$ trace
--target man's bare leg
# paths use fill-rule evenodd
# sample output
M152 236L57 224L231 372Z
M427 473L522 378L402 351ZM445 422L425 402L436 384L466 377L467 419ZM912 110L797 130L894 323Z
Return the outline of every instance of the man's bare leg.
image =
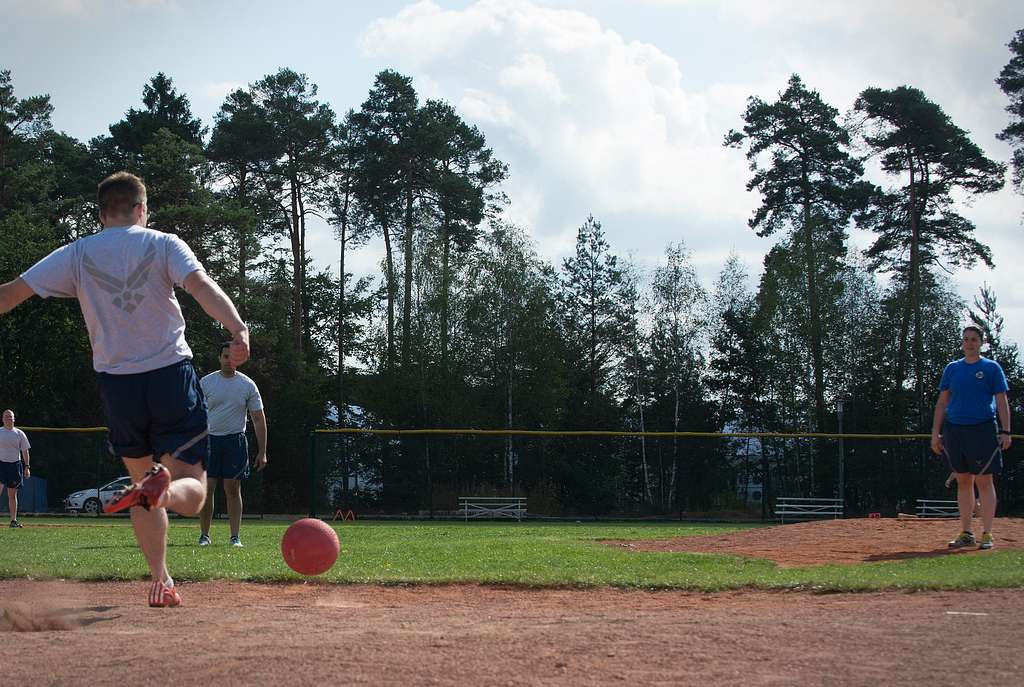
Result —
M193 516L199 513L204 503L206 496L206 486L207 482L205 468L201 462L194 465L165 454L162 458L162 463L170 472L172 480L168 489L161 500L160 506L185 516Z
M148 510L134 505L130 510L130 516L133 528L139 547L147 561L153 581L165 581L170 577L166 568L165 542L168 523L165 508L152 507ZM122 458L133 482L138 483L153 466L152 455L143 458Z
M164 454L162 462L170 473L172 481L157 505L151 506L149 510L136 506L131 507L131 521L140 548L148 563L153 581L167 581L170 577L166 564L166 534L168 525L167 508L184 515L195 515L200 509L205 498L205 470L202 464L193 465ZM133 482L139 482L154 465L151 455L140 458L127 458L123 459Z
M239 536L243 504L241 494L241 481L236 479L224 479L224 486L227 502L231 535L233 537Z
M997 497L992 474L977 475L976 482L981 502L981 514L983 529L984 532L991 532L997 505Z
M974 509L975 502L974 493L974 487L975 475L969 473L957 473L957 496L960 518L961 530L965 532L972 532L972 516Z
M201 534L209 536L212 522L215 503L215 495L217 484L217 478L208 478L207 479L206 497L200 512L200 524Z

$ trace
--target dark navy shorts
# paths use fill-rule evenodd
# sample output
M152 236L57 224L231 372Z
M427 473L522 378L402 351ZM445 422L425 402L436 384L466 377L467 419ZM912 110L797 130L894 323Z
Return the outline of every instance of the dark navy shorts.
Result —
M23 460L19 460L12 462L0 461L0 484L12 489L17 489L22 487L23 483Z
M209 435L209 457L207 465L207 478L240 480L249 477L249 460L247 439L245 433L239 433L221 436Z
M958 473L988 474L995 475L1000 474L1002 467L1002 456L1000 451L996 425L994 421L987 421L982 423L970 425L960 425L947 422L943 425L942 438L944 450L951 470Z
M205 439L207 428L207 406L196 374L191 361L187 359L173 365L143 373L124 375L98 373L98 384L112 452L124 458L139 458L151 455L157 460L164 454L171 454L183 461L193 465L206 462L208 448Z

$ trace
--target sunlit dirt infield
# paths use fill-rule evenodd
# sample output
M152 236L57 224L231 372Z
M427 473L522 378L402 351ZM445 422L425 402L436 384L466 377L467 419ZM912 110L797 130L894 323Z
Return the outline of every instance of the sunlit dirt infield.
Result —
M772 560L783 567L892 561L950 555L985 555L989 553L974 548L949 551L947 543L960 532L959 518L915 519L882 518L878 519L852 518L799 523L700 537L679 537L663 540L627 541L609 541L605 543L637 551L693 552L741 555ZM993 528L996 548L1024 550L1024 518L996 518ZM980 535L980 521L974 520L976 534Z
M373 685L466 684L470 685L743 684L761 685L996 684L1018 684L1024 667L1021 649L1024 632L1024 591L827 594L745 591L712 594L615 590L520 589L464 585L397 587L315 584L264 585L230 582L183 584L184 605L176 609L148 609L145 583L75 583L55 581L0 580L0 655L3 685ZM760 556L771 541L789 553L808 545L817 530L816 548L842 530L846 542L831 549L855 549L861 561L873 541L880 561L919 553L908 534L896 548L877 528L929 536L935 555L951 555L937 550L932 529L944 540L955 523L850 520L759 529L760 542L748 541L748 554ZM996 533L1004 547L1021 545L1024 521L999 521ZM705 550L707 537L673 539L675 550ZM857 525L861 525L862 543L855 546ZM742 533L714 538L722 543Z

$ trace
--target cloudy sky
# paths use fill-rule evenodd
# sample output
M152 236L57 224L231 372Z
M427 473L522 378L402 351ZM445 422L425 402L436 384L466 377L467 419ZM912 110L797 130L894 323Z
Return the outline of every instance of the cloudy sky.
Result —
M446 0L353 2L307 1L292 6L261 0L0 0L0 69L11 69L18 97L50 93L56 128L87 141L140 103L142 86L158 71L166 72L191 100L195 114L209 124L228 90L253 82L285 66L308 75L337 113L361 105L379 69L392 68L411 76L421 97L446 99L484 132L498 157L510 164L508 216L531 232L542 254L557 262L573 248L576 231L590 213L601 221L614 251L649 270L659 262L668 242L686 241L704 281L710 286L731 250L741 255L755 279L771 240L757 238L745 223L759 199L744 190L749 174L742 152L721 147L724 132L737 127L749 94L773 100L794 72L840 111L847 111L864 87L916 86L932 99L995 160L1009 160L1010 150L993 136L1006 125L1005 97L992 82L1010 56L1005 44L1024 23L1024 3L1007 0L722 0ZM1024 344L1024 281L1013 277L1022 244L1024 198L1007 190L974 201L962 211L977 224L978 238L993 249L996 267L954 273L956 288L969 300L984 281L994 286L1011 340ZM315 227L309 242L318 259L327 264L337 255L328 227ZM356 270L375 271L376 252L372 247L357 257ZM871 237L854 232L853 245L865 248Z

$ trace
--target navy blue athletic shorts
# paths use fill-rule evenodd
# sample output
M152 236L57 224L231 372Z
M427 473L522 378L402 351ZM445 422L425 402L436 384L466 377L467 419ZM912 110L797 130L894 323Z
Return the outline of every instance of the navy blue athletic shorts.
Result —
M0 461L0 484L12 489L17 489L22 487L23 483L23 460L19 460L11 462L4 461Z
M196 374L190 359L166 367L138 374L118 375L98 373L98 382L112 453L125 458L139 458L151 455L157 460L164 454L171 454L190 464L206 463L208 448L205 438L207 427L207 406Z
M239 433L221 436L209 435L209 457L207 465L207 478L240 480L249 477L249 460L247 439L245 433Z
M988 474L997 475L1002 471L1002 457L999 445L996 425L994 421L987 421L982 423L970 425L960 425L947 422L943 424L942 439L944 450L951 470L958 473Z

